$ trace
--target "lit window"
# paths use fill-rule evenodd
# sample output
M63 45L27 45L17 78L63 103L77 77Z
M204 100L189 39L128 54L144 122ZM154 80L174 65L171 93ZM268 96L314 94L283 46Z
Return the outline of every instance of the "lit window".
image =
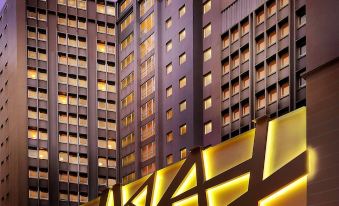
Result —
M37 139L37 137L38 133L36 129L29 128L28 131L28 138L33 139Z
M264 66L260 66L260 67L256 69L256 80L259 81L265 78L265 71Z
M229 113L225 113L227 114L224 114L222 119L223 123L224 126L230 123L230 118Z
M275 30L269 33L268 34L268 46L270 46L276 43L277 39L276 32Z
M276 72L277 68L276 60L274 59L270 61L267 66L268 66L268 75L270 75Z
M120 13L123 13L129 6L130 4L131 6L132 0L126 0L124 1L123 2L120 6Z
M155 163L152 163L146 166L141 169L141 175L142 177L152 173L155 172Z
M186 37L186 30L184 29L180 31L179 34L179 40L180 42L184 40Z
M181 18L186 12L186 8L184 4L179 10L179 18Z
M103 14L105 14L105 5L100 3L98 3L97 6L97 12Z
M211 59L212 55L212 49L210 48L204 51L204 62L205 62Z
M99 91L106 91L107 90L106 85L107 87L106 82L100 81L97 82L97 87Z
M37 79L37 71L33 68L28 68L27 71L27 77L30 79Z
M211 107L212 105L212 99L213 98L209 97L205 99L204 102L204 108L205 110Z
M120 32L124 31L131 23L134 19L134 16L132 12L126 19L122 21L120 28Z
M134 143L135 139L134 133L131 133L127 135L128 136L123 137L121 141L122 143L121 142L121 147L123 148L129 145Z
M298 28L299 28L305 25L306 23L306 13L304 12L300 14L297 14L297 24Z
M286 53L285 53L280 56L280 67L281 69L289 65L289 55L287 51Z
M77 0L77 8L84 10L86 10L87 4L88 3L84 0Z
M141 99L144 99L145 98L155 91L155 84L154 77L153 77L147 81L143 84L141 86Z
M231 57L232 59L231 58L231 63L232 69L233 69L239 66L240 60L239 62L240 57L239 59L239 54L237 54Z
M242 105L242 116L244 116L248 115L250 110L249 109L249 103L246 103Z
M276 5L275 1L272 1L267 7L267 12L269 17L275 14L276 12Z
M182 88L186 86L186 81L187 83L186 77L184 77L180 79L179 82L179 88Z
M270 104L276 101L277 99L277 93L276 88L269 90L268 93L268 103Z
M141 127L141 140L143 141L149 138L154 135L155 135L155 121L153 120L149 122Z
M184 53L180 55L179 58L179 65L181 65L185 63L186 61L186 53Z
M166 164L169 165L173 163L174 162L173 157L173 155L171 154L169 155L167 155L166 158Z
M245 89L249 87L249 75L245 75L247 76L243 76L241 79L242 87L242 89Z
M289 0L279 0L279 3L280 9L288 5Z
M165 23L166 27L166 29L169 29L172 25L172 21L171 17L167 19Z
M280 87L280 97L282 98L289 95L289 86L288 82L281 84Z
M144 42L141 43L140 48L140 58L142 58L148 53L152 50L154 49L154 34L151 35L151 36L147 38Z
M154 26L154 13L151 13L145 20L141 22L140 27L140 33L141 35L145 34L151 30Z
M134 52L131 53L125 58L121 61L121 70L122 70L124 69L134 61Z
M280 32L280 39L281 39L289 35L289 25L287 21L286 23L282 24L284 25L281 25L279 29L281 30L279 30Z
M211 25L211 23L210 23L204 27L203 30L203 34L204 38L207 38L211 33L211 28L212 30Z
M212 122L210 121L204 124L204 133L205 135L211 133L212 131Z
M28 58L35 59L37 58L37 53L35 48L28 48L27 52L28 54L27 53Z
M239 31L237 26L236 28L232 29L231 34L231 43L232 43L238 40L239 38Z
M140 4L140 17L144 15L154 4L154 0L143 0Z
M132 33L128 35L121 43L121 50L123 50L132 43L132 42L134 38L134 34Z
M246 35L249 31L250 28L249 21L247 20L241 23L241 34L242 36Z
M236 121L239 120L240 116L239 108L236 108L232 110L232 121Z
M229 45L229 36L227 35L225 35L222 40L222 43L223 49L227 48Z
M210 71L209 73L205 74L204 77L204 86L207 86L211 84L212 82L212 75Z
M172 130L170 133L169 131L166 135L166 141L169 142L173 141L174 140L174 136Z
M211 8L211 0L206 1L203 5L203 12L204 14L208 12Z
M297 54L299 58L300 58L306 55L306 44L303 44L297 47L298 53L299 54Z
M257 97L257 105L256 105L258 110L265 107L266 103L265 102L265 95L261 95Z
M187 132L187 126L188 125L184 124L180 126L179 131L180 135L185 135Z
M171 62L170 65L169 63L166 67L166 73L168 74L172 72L173 71L173 67Z
M105 53L106 51L106 46L104 42L99 42L98 40L97 45L97 51L100 52Z
M235 94L239 93L239 89L240 91L239 86L239 82L237 81L233 83L232 84L232 95L236 95Z
M168 97L172 96L173 92L172 86L171 86L167 88L166 89L166 97Z
M258 25L264 22L265 17L264 12L264 10L259 11L256 15L256 24Z
M187 103L185 99L184 101L182 101L179 105L179 111L181 112L185 111L187 107Z
M249 52L249 48L245 48L247 49L243 49L241 52L241 63L244 63L249 60L249 54L250 56Z
M256 41L256 50L257 54L264 50L265 48L265 41L263 37L259 39Z
M223 64L222 67L223 70L222 71L223 74L225 74L229 73L230 69L230 66L228 58Z
M47 160L48 158L48 154L47 150L43 149L40 149L39 152L39 159Z
M122 158L122 165L125 166L130 165L128 164L134 163L135 159L135 153L132 153Z
M180 157L181 159L185 159L187 156L187 150L188 149L184 148L180 150Z
M167 42L166 45L166 51L169 52L172 48L172 41L171 40Z
M38 20L45 21L47 21L47 16L45 12L41 11L39 11L38 14Z
M59 94L58 97L58 103L61 104L67 104L67 96L63 94Z
M223 100L225 100L229 98L230 96L230 92L229 87L227 87L223 89L222 94Z
M172 108L166 111L166 119L169 120L173 118L173 109Z

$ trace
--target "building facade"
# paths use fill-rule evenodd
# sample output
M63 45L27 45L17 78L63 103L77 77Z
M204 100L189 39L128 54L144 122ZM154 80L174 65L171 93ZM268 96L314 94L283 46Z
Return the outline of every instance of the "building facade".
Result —
M1 144L1 205L78 205L95 197L108 186L115 184L117 176L116 167L116 113L117 103L115 61L115 3L110 1L40 0L6 1L1 13L1 96L0 130Z

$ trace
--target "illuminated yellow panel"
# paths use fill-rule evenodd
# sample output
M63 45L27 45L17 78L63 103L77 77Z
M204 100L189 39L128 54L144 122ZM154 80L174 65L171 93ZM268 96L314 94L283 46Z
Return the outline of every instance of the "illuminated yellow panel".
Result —
M199 206L198 201L198 195L193 195L195 196L192 196L183 200L177 202L171 205L174 206Z
M307 108L303 107L276 119L269 122L266 149L265 162L263 179L265 179L306 150L306 109Z
M196 172L196 165L194 164L186 176L177 189L173 195L172 198L177 196L191 189L197 185Z
M147 188L148 187L145 187L140 194L138 194L132 202L135 206L145 206L146 202Z
M165 168L156 172L156 176L155 178L153 191L152 200L152 206L156 206L159 203L160 199L163 195L179 170L184 162L184 160L181 161Z
M260 201L259 202L259 206L286 206L290 205L297 206L307 205L307 177L305 174L305 176L293 182L280 190L276 192L264 199Z
M107 199L106 206L114 206L114 202L113 191L111 190L110 189L108 195Z
M128 184L122 187L122 202L124 206L127 202L135 193L149 177L151 175L148 175L134 182Z
M227 182L221 184L207 190L208 206L214 206L227 205L234 201L235 200L248 191L248 186L250 177L250 173L247 173L243 175Z
M317 171L317 167L318 163L317 153L315 149L310 147L308 147L308 179L311 180L313 179Z
M240 135L234 138L213 147L211 147L203 151L204 166L205 168L206 180L210 179L238 165L252 157L254 140L255 130L253 129Z

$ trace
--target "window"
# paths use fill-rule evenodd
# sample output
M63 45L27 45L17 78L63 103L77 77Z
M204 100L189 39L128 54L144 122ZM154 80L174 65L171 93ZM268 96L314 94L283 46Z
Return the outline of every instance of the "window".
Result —
M179 65L181 65L185 63L186 61L186 53L184 53L180 55L179 58Z
M123 137L121 141L122 141L122 148L123 148L129 145L134 143L135 139L134 133L131 133L127 135L128 136Z
M67 98L68 97L64 94L59 94L58 97L58 103L61 104L67 104L68 103Z
M152 99L150 100L143 105L141 107L141 121L147 118L153 114L154 114L154 99Z
M179 111L181 112L185 111L187 107L187 103L185 99L184 101L182 101L179 105Z
M205 99L204 102L204 108L205 110L211 107L212 105L212 99L213 98L209 97Z
M280 9L288 5L289 0L279 0L279 3Z
M266 104L265 101L265 95L264 94L257 97L257 108L258 110L264 108Z
M141 79L145 78L146 76L154 71L154 55L153 55L146 60L146 61L141 64Z
M232 29L231 32L231 43L233 43L239 39L239 32L238 27L236 27Z
M276 72L277 68L276 60L274 59L270 61L269 61L267 66L268 68L268 75L270 75Z
M45 21L47 21L47 16L45 11L39 11L38 14L38 20Z
M237 55L233 55L231 61L232 70L233 69L239 66L239 61L240 63L239 58L239 54L235 54Z
M179 10L179 18L181 18L186 12L186 8L184 4Z
M130 164L134 163L135 159L135 153L132 153L122 158L122 166L126 166Z
M297 48L298 52L298 57L300 58L306 55L306 45L304 42L303 44L298 46Z
M222 92L222 96L223 100L225 100L229 98L230 96L230 92L229 87L225 87L227 88L224 88Z
M152 50L154 49L154 34L151 35L151 36L146 39L142 44L141 42L140 49L140 58L142 58L148 53Z
M124 12L131 4L132 2L132 0L125 0L120 6L120 13Z
M105 14L105 6L103 1L103 4L99 3L97 3L97 12L103 14Z
M249 87L249 75L246 75L242 77L241 80L242 85L241 85L243 90L244 89L245 89Z
M169 131L166 135L166 141L169 142L173 141L174 140L174 136L172 130L170 133Z
M143 35L149 32L154 26L154 13L151 13L145 20L141 22L140 27L140 35Z
M140 17L144 15L154 4L154 0L143 0L140 4Z
M276 43L277 40L276 31L274 30L268 33L268 46L270 46Z
M298 28L302 27L303 26L306 24L306 14L304 10L302 13L297 14L297 24Z
M141 140L143 141L147 139L155 134L155 124L154 120L153 120L149 122L145 125L141 127Z
M211 84L212 82L212 75L210 71L209 73L205 74L204 77L204 85L205 87Z
M282 24L284 25L281 25L279 29L281 30L279 30L280 32L280 39L282 39L287 36L289 35L289 26L287 21L286 23Z
M288 82L281 84L280 87L280 97L282 98L289 95L289 86Z
M239 87L239 82L237 81L235 82L233 82L232 85L232 95L234 95L240 92L238 91L240 90Z
M173 118L173 109L171 108L172 109L168 109L166 112L166 120L169 120Z
M132 182L134 179L135 181L136 175L136 173L134 172L132 173L131 173L128 175L124 176L122 180L123 184L126 184Z
M156 149L155 142L153 142L151 143L146 145L141 148L141 161L145 161L149 159L154 157L156 152Z
M97 85L98 90L101 91L106 91L107 89L107 87L106 82L102 81L103 80L98 80Z
M100 52L105 53L106 51L106 46L104 42L102 42L98 41L97 44L97 51Z
M265 70L263 65L261 66L260 67L256 69L256 80L259 81L265 78Z
M241 53L241 63L244 63L249 60L249 54L250 56L249 52L249 48L247 46L247 48L242 50Z
M166 45L166 51L169 52L172 48L172 40L171 40L167 42Z
M37 139L37 137L38 133L36 129L30 128L28 130L28 138L33 139Z
M182 77L179 81L179 88L182 88L186 86L186 81L187 83L186 77Z
M134 120L134 113L131 113L129 114L122 119L122 124L125 128L126 127L132 124Z
M204 51L204 62L205 62L211 59L212 55L212 49L210 48Z
M184 29L180 31L179 34L179 40L180 42L184 40L186 37L186 30Z
M268 103L270 104L276 101L277 99L277 92L276 88L272 88L274 89L270 89L268 92Z
M121 100L122 108L125 108L126 107L134 101L134 94L133 92L129 94L127 96Z
M172 86L168 86L170 87L166 88L166 97L168 97L172 96L173 92Z
M150 94L154 92L155 88L155 84L154 77L153 77L147 81L143 84L141 86L141 100L145 98L150 95Z
M236 121L239 120L240 116L239 108L234 108L236 109L232 109L232 121Z
M131 53L125 58L121 61L121 70L125 69L126 67L134 61L134 52Z
M28 52L27 56L29 57L27 58L36 59L37 57L37 53L35 48L28 48L27 52Z
M206 1L203 5L203 14L207 13L211 8L211 0Z
M166 158L166 164L169 165L173 163L174 162L173 157L173 155L171 154L169 155L167 155Z
M39 29L38 32L38 39L42 41L46 41L47 39L46 30Z
M102 157L99 157L98 160L98 167L105 167L106 169L107 165L107 159Z
M181 135L185 135L187 132L187 126L188 125L184 124L180 126L179 129L179 134Z
M229 73L230 69L230 66L228 58L224 63L223 61L222 69L222 73L225 74Z
M281 69L289 65L289 56L288 52L285 53L280 56L280 65Z
M155 163L152 163L146 166L141 169L141 173L142 177L152 173L155 172Z
M128 35L121 43L121 50L123 50L132 43L132 42L134 38L134 34L132 33Z
M120 32L124 31L131 23L134 19L134 16L132 12L126 19L122 21L120 29Z
M248 102L243 104L242 105L242 116L245 116L249 114L249 103Z
M187 150L188 149L184 148L180 150L180 157L181 159L185 159L187 155Z
M224 113L222 118L223 124L224 126L230 123L230 118L229 113L225 113L225 115Z
M37 75L38 77L37 72L34 68L28 68L27 71L27 77L30 79L37 79Z
M121 81L121 89L123 89L127 87L133 83L134 79L134 72L131 72L130 74Z
M213 128L212 127L212 121L210 121L204 124L204 133L205 135L211 133Z
M273 1L267 6L267 10L268 16L269 17L275 14L276 12L276 5L275 1Z
M264 37L261 38L256 41L256 50L257 54L264 50L265 48L265 42Z
M165 22L166 29L169 29L172 25L172 20L170 16Z
M77 6L79 9L86 10L87 4L88 3L84 0L77 0Z
M265 17L263 8L262 10L257 13L256 16L256 24L259 25L264 22Z
M211 33L211 28L212 30L211 25L211 23L208 23L203 29L203 34L204 38L207 38Z
M247 20L241 23L241 34L242 36L246 35L249 31L250 28L249 21Z
M229 45L229 36L227 35L225 35L222 40L222 45L223 47L222 48L224 49L228 47Z
M166 65L166 74L168 74L172 72L173 71L173 67L171 62L170 64Z

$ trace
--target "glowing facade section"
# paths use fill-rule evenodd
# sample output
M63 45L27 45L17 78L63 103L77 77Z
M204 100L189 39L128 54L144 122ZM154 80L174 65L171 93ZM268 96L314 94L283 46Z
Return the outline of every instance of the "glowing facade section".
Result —
M227 182L216 186L207 190L208 206L214 206L227 205L229 204L238 198L243 194L247 192L250 178L250 173L247 173L243 175Z
M255 132L255 130L253 129L218 145L214 147L211 147L203 151L203 155L205 171L206 181L238 165L252 157Z
M152 206L156 206L167 189L169 185L172 181L184 162L185 161L181 161L179 162L174 164L158 171L156 172L154 185L152 199Z
M308 150L308 178L309 180L314 178L315 175L317 171L317 167L318 163L317 154L316 150L313 148L309 147Z
M114 206L114 199L113 192L111 189L108 194L107 203L106 201L106 206Z
M263 179L265 179L285 165L306 150L306 108L301 108L269 122L267 138L266 150L264 172Z
M293 182L282 189L276 192L264 199L259 202L259 206L281 206L294 205L298 206L307 205L307 177L306 175L301 178Z
M147 188L146 186L141 193L136 196L138 197L134 197L136 198L131 202L136 206L145 206L146 202Z
M128 184L122 187L122 202L124 206L127 202L135 193L149 177L151 175L148 175L134 182Z
M198 199L198 195L193 195L195 196L192 196L183 200L177 202L171 205L174 206L199 206Z
M173 195L172 197L175 197L191 189L197 185L196 172L196 166L194 165L190 170L189 172L184 179Z

